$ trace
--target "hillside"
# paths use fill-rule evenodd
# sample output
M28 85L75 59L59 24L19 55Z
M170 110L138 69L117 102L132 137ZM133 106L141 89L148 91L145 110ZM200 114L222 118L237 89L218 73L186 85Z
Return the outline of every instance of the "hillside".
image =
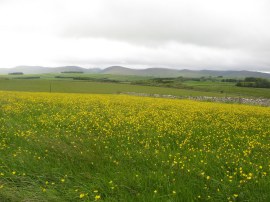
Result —
M59 73L69 71L77 71L86 73L101 74L124 75L144 76L161 77L191 77L195 78L204 77L216 77L220 76L230 78L258 77L263 78L270 78L270 74L268 73L257 72L249 71L230 71L208 70L192 70L184 69L180 70L163 68L155 68L137 69L133 69L125 67L119 66L112 66L104 69L96 68L89 68L89 69L77 66L50 67L36 66L19 66L12 68L0 68L0 74L6 74L14 72L22 72L25 74L34 74L55 73Z
M127 201L167 202L192 201L270 201L270 171L269 167L270 157L269 153L270 145L269 132L270 108L264 107L185 100L159 99L153 98L119 95L44 93L6 92L0 91L0 116L1 152L0 201L12 202L17 201L89 201L104 202Z
M70 66L56 67L52 67L34 66L16 66L18 67L10 68L0 68L0 74L7 74L13 72L22 72L25 74L35 74L54 73L60 73L66 71L78 71L88 73L96 73L100 71L101 70L96 68L90 69L88 69L77 66Z
M266 73L247 71L229 71L207 70L189 70L187 69L179 70L163 68L158 68L136 69L132 69L124 67L118 66L114 66L106 68L100 73L107 74L129 75L147 76L162 77L180 77L178 76L187 77L210 77L208 76L216 77L220 76L225 77L235 78L254 77L266 78L270 78L270 74Z

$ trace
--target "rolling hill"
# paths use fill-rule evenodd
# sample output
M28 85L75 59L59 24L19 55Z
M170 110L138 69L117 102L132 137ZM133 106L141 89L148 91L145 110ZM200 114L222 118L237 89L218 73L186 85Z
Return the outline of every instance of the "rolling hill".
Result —
M208 76L215 77L221 76L224 77L234 78L255 77L266 78L270 78L270 74L266 73L249 71L229 71L207 70L191 70L185 69L181 70L162 68L156 68L138 69L134 69L118 66L111 66L101 71L100 73L105 74L129 75L145 76L162 77L181 77L179 76L186 77L210 77Z
M71 71L75 71L87 73L98 74L126 75L146 76L159 77L191 77L195 78L202 77L216 77L221 76L227 78L234 78L255 77L266 78L270 79L270 74L266 73L251 71L230 71L208 70L194 70L182 69L182 70L162 68L133 69L125 67L119 66L112 66L104 69L96 68L91 68L89 69L77 66L50 67L34 66L19 66L12 68L0 68L0 74L6 74L14 72L22 72L25 74L35 74L54 73L58 73Z
M88 69L77 66L70 66L56 67L52 67L34 66L16 66L18 67L10 68L0 68L0 74L6 74L14 72L22 72L25 74L37 74L54 73L58 73L70 71L75 71L87 73L96 73L102 70L98 69L99 68Z

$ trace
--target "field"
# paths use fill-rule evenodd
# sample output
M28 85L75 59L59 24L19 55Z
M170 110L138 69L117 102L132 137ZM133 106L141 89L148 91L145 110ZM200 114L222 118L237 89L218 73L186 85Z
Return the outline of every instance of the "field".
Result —
M129 92L170 95L181 96L193 96L230 97L240 97L263 98L270 98L270 89L243 87L234 86L237 83L231 82L221 82L221 78L210 78L213 80L199 81L179 81L175 80L172 85L172 87L168 87L166 83L158 84L162 86L156 86L153 82L152 77L138 76L109 75L105 74L77 74L73 73L59 74L44 74L22 75L0 75L0 90L17 91L44 92L48 92L81 93L91 93L112 94L116 94ZM73 80L72 77L79 78L81 77L87 80ZM28 79L32 77L38 79ZM138 85L133 85L137 83Z
M270 201L270 127L270 108L265 107L230 104L199 102L187 100L176 100L152 98L134 97L123 95L97 95L54 93L12 92L1 91L0 96L0 201L135 201Z
M38 80L27 80L13 79L11 80L0 80L0 90L5 91L19 91L42 92L46 92L71 93L83 93L106 94L116 94L130 92L144 93L155 94L161 94L181 96L199 96L203 95L208 96L214 96L219 97L225 95L217 92L205 92L193 90L183 89L167 88L163 87L145 86L134 85L122 83L117 83L95 82L82 81L62 80L48 80L44 79Z
M207 82L189 81L184 83L186 86L194 88L192 89L194 90L198 90L208 92L220 92L222 91L225 95L228 94L229 94L229 96L250 97L259 97L270 98L270 89L264 88L257 88L239 87L234 85L237 83L223 82Z

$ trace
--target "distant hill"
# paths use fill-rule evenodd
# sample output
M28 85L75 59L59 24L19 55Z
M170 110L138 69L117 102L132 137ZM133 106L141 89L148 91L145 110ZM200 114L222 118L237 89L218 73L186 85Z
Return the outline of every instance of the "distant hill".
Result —
M94 73L97 73L101 71L102 70L97 68L89 69L84 68L77 66L70 66L56 67L52 67L34 66L16 66L18 67L10 68L0 68L0 74L6 74L14 72L22 72L25 74L35 74L54 73L68 72L72 71L77 72Z
M118 66L112 66L110 67L109 67L100 72L100 73L105 74L110 74L127 75L131 75L144 76L163 77L175 77L175 74L180 75L178 72L180 71L178 70L162 68L156 68L138 69L132 69L124 67Z
M233 78L255 77L266 78L270 78L270 74L266 73L247 71L229 71L207 70L186 70L188 69L179 70L163 68L158 68L136 69L132 69L120 66L111 66L101 71L100 73L105 74L129 75L147 76L160 77L181 77L179 76L186 77L217 77L219 76Z
M119 66L112 66L102 70L98 68L91 68L89 69L77 66L50 67L34 66L17 66L19 67L9 68L10 69L4 68L0 69L0 74L7 74L15 72L22 72L25 74L39 74L50 73L73 72L80 72L98 74L102 74L125 75L147 76L160 77L191 77L195 78L204 77L216 77L221 76L225 78L236 78L253 77L266 78L270 79L270 74L266 73L257 72L249 71L229 71L207 70L191 70L185 69L181 70L162 68L133 69L125 67Z

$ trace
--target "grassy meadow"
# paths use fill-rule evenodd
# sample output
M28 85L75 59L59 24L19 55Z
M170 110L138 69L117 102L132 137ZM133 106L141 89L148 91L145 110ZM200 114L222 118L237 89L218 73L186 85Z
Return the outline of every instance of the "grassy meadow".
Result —
M38 80L32 79L9 79L11 80L0 79L0 90L5 91L11 91L46 92L71 93L81 93L104 94L116 94L130 92L142 93L155 94L160 94L180 96L199 96L203 95L208 96L214 96L219 97L225 95L218 92L204 92L195 90L185 89L168 88L162 87L146 86L134 85L123 83L94 82L83 81L63 80L56 80L42 79Z
M185 86L190 87L194 90L209 92L220 92L222 91L226 96L226 94L238 97L257 97L270 98L270 89L268 88L256 88L244 87L240 87L236 86L236 83L232 82L219 82L203 81L205 82L197 81L186 81L188 82L184 82Z
M46 92L77 93L113 94L129 92L154 94L158 94L180 96L200 96L223 97L229 96L230 97L239 97L262 98L270 98L270 88L260 88L240 87L236 86L236 82L221 82L221 78L212 78L212 80L198 81L186 80L188 81L181 81L175 80L171 86L165 86L168 84L161 83L161 86L157 86L153 81L153 77L126 75L93 74L65 73L53 73L55 74L9 75L0 75L0 90L7 91L19 91L42 92ZM73 80L73 78L82 78L82 80Z
M145 201L258 201L270 201L270 108L244 105L201 102L186 100L176 100L119 95L47 93L29 92L9 92L0 91L0 201Z
M130 92L140 93L169 95L182 96L199 96L222 97L239 97L262 98L270 98L270 88L258 88L240 87L236 86L236 82L221 82L222 78L211 78L199 81L189 80L188 79L183 81L178 81L175 77L172 84L160 83L158 85L152 80L158 78L147 76L119 75L82 73L50 73L46 74L36 74L14 75L0 75L0 90L9 91L47 92L72 93L116 94Z

